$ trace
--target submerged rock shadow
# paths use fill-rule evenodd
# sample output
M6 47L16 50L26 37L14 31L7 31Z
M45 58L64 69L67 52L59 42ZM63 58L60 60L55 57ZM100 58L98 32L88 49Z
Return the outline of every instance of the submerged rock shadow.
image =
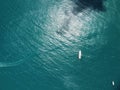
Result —
M73 9L73 13L76 14L83 11L83 10L88 9L94 10L97 11L106 11L106 9L104 5L104 1L107 1L105 0L71 0L75 3L75 7Z

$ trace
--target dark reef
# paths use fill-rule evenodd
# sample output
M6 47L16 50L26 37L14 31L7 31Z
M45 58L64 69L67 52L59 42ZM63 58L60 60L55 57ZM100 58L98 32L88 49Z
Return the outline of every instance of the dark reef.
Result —
M75 4L76 6L74 8L73 13L78 13L84 10L89 8L90 9L98 11L105 11L106 10L104 5L104 1L106 0L72 0Z

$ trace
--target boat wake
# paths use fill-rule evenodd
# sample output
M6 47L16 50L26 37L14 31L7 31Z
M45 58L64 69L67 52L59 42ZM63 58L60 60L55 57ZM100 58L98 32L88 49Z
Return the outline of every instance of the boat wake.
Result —
M10 67L17 66L23 63L25 61L23 59L15 62L8 62L10 63L4 62L0 62L0 67Z
M34 54L33 54L31 55L30 55L25 58L23 58L17 61L11 62L0 62L0 68L1 68L4 67L2 68L7 67L12 67L20 65L26 61L31 60L31 56L32 58Z

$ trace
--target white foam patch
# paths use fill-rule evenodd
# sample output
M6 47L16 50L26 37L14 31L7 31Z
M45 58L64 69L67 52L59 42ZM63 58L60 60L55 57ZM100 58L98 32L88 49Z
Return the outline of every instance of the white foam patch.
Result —
M89 14L89 16L84 14L89 12L89 10L85 10L85 11L78 14L79 15L74 15L72 12L74 4L75 3L68 1L70 0L65 0L63 1L62 1L60 5L56 6L58 5L56 5L52 7L51 8L48 13L49 13L49 18L50 18L47 24L47 29L50 30L51 34L55 36L58 39L62 41L66 42L66 39L73 40L77 40L77 37L82 36L83 36L87 33L86 32L85 30L84 32L82 28L86 27L85 24L85 23L90 21L91 19ZM55 33L56 31L61 32L64 37L64 39L61 35L60 37L57 33Z

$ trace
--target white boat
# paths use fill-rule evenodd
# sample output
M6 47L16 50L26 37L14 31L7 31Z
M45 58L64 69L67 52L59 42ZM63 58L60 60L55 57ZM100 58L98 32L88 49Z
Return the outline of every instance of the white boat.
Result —
M82 55L81 49L78 53L78 59L81 59Z
M115 84L115 82L113 80L112 83L113 87Z

